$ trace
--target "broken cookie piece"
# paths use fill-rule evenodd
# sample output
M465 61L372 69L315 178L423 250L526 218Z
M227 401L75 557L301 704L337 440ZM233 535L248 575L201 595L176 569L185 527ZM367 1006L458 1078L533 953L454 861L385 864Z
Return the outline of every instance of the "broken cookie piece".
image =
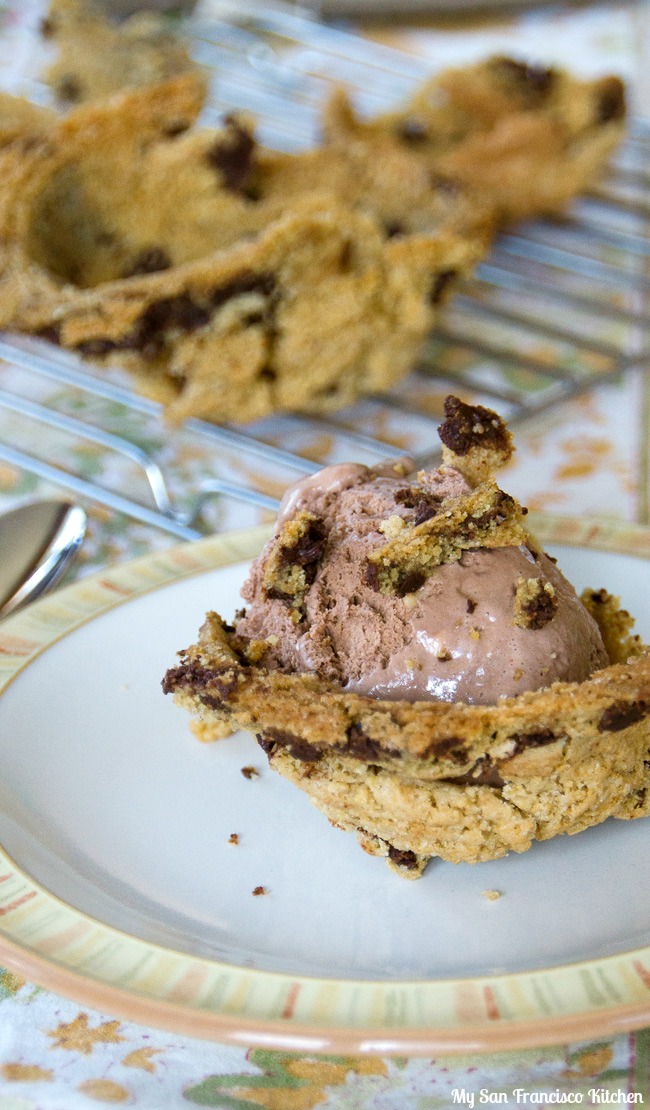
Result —
M542 577L522 578L517 579L515 587L514 616L514 623L522 628L539 629L552 620L558 610L559 600L556 590L552 583Z
M401 597L418 590L437 567L461 559L464 553L479 549L514 547L525 544L528 536L522 522L527 511L491 480L471 490L442 500L437 512L421 523L402 531L387 544L369 555L366 577L368 583L383 592L396 594Z
M621 608L620 599L610 594L604 589L595 590L585 589L581 595L581 600L598 625L609 656L613 662L624 663L641 655L644 649L640 636L632 633L634 619L627 610Z
M453 396L448 396L444 403L445 421L437 428L442 444L443 463L459 470L473 486L489 478L509 461L514 451L512 436L504 421L494 412L482 406L468 404Z
M308 512L302 511L284 525L269 554L264 573L264 588L267 599L278 599L290 605L293 619L301 620L304 597L315 578L326 542L326 533L322 520ZM267 637L266 644L271 646Z

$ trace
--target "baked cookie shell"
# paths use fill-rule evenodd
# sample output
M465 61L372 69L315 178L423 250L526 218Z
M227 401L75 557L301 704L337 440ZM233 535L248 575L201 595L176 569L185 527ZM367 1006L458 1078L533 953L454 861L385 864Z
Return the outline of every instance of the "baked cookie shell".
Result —
M357 208L334 189L316 190L320 157L335 165L331 152L302 156L266 154L253 166L254 140L240 121L230 120L222 131L189 130L201 106L202 89L192 74L163 86L134 92L75 111L41 140L4 151L0 179L0 327L35 333L89 358L132 370L142 391L168 403L172 420L198 416L219 420L251 421L275 411L332 411L364 394L383 391L411 369L442 301L485 252L485 232L467 237L437 223L431 232L389 237L379 217ZM266 198L256 196L257 171L280 181ZM284 163L296 186L293 196L281 189ZM430 219L440 215L434 202Z
M534 840L580 831L611 816L633 818L650 813L650 656L646 649L628 662L611 664L581 683L559 683L487 706L425 702L384 701L346 693L333 684L305 674L284 674L244 662L230 633L217 614L208 614L199 642L182 655L182 663L168 672L162 688L198 720L203 739L243 728L254 732L274 768L301 787L334 824L356 833L365 849L384 854L402 874L417 876L432 855L455 862L476 862L527 849ZM398 862L391 860L390 849L401 854Z

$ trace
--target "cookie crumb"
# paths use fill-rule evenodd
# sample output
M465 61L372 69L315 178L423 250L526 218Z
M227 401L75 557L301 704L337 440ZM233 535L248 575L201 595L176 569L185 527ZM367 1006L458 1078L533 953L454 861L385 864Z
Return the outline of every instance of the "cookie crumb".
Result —
M558 600L555 589L551 583L541 578L532 578L526 579L522 577L517 580L514 607L514 624L524 629L540 629L553 619L558 608Z
M480 640L481 634L480 629L476 627L472 627L469 634L471 639L476 641Z
M260 773L256 767L249 765L241 768L241 772L244 777L249 780L255 777L259 777Z
M379 525L379 530L389 539L395 539L402 532L405 527L405 523L402 517L396 514L384 520Z
M491 901L496 901L502 897L502 892L498 890L492 889L484 890L480 893L486 900Z
M267 887L259 885L254 888L252 892L253 896L262 896L268 894L268 889Z
M234 845L239 845L239 834L235 833L231 833L228 839L228 843Z
M246 657L250 663L254 664L259 662L267 651L269 646L268 642L265 640L251 639L246 647L245 651Z

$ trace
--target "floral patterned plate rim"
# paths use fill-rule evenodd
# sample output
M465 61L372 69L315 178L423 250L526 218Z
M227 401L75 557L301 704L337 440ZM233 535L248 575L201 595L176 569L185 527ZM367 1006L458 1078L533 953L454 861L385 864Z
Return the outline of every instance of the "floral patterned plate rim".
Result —
M282 1050L410 1055L523 1048L615 1033L650 1024L650 947L635 947L582 960L515 972L404 979L330 977L257 968L184 950L128 932L76 907L30 876L31 870L14 862L4 839L0 855L0 961L43 986L81 1003L134 1021L204 1038ZM11 691L26 677L37 686L44 659L81 630L160 589L221 568L230 568L255 556L270 530L255 528L176 547L81 580L19 613L0 625L0 732L10 756L12 728L20 732L21 722L12 717ZM544 543L622 557L622 573L630 574L626 560L633 559L641 577L650 572L650 530L630 524L563 517L536 517L535 530ZM47 712L56 717L58 694L49 686ZM111 650L111 634L108 623L102 650Z

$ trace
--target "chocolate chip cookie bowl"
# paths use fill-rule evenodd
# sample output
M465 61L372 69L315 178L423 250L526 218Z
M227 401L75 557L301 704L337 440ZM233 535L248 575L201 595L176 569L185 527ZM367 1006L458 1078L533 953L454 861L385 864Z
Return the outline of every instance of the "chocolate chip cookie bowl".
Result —
M496 485L493 472L509 458L513 444L504 423L491 411L448 397L442 426L443 464L440 470L416 473L409 459L372 468L351 464L330 467L299 484L285 496L275 533L254 565L241 593L248 605L229 623L209 612L198 639L166 674L162 688L192 715L197 737L211 741L241 728L253 732L274 770L302 789L333 825L353 833L365 851L384 858L403 877L418 878L431 858L476 863L527 850L535 840L576 833L612 817L630 819L650 814L650 654L632 630L633 619L605 589L585 590L580 598L526 528L526 510Z
M460 195L433 188L423 167L408 155L392 162L393 192L368 155L318 151L292 156L261 149L247 122L232 117L218 130L192 127L204 99L202 85L191 74L161 86L140 90L77 109L45 133L30 134L5 149L0 159L0 327L34 333L101 363L114 363L132 372L142 390L168 402L172 420L193 416L245 421L279 410L336 408L363 393L387 388L411 368L445 298L487 249L485 216Z
M625 101L622 83L615 76L588 82L502 58L447 72L422 87L405 109L368 123L358 120L342 93L336 95L324 115L325 143L297 155L264 149L256 141L250 119L229 116L219 130L194 126L205 98L205 82L197 71L79 107L61 120L14 104L11 137L0 153L0 327L39 335L102 365L115 365L131 373L139 390L166 403L171 421L193 416L245 422L279 411L331 412L365 395L387 390L413 368L442 305L486 253L497 225L517 217L556 210L594 181L624 129Z

